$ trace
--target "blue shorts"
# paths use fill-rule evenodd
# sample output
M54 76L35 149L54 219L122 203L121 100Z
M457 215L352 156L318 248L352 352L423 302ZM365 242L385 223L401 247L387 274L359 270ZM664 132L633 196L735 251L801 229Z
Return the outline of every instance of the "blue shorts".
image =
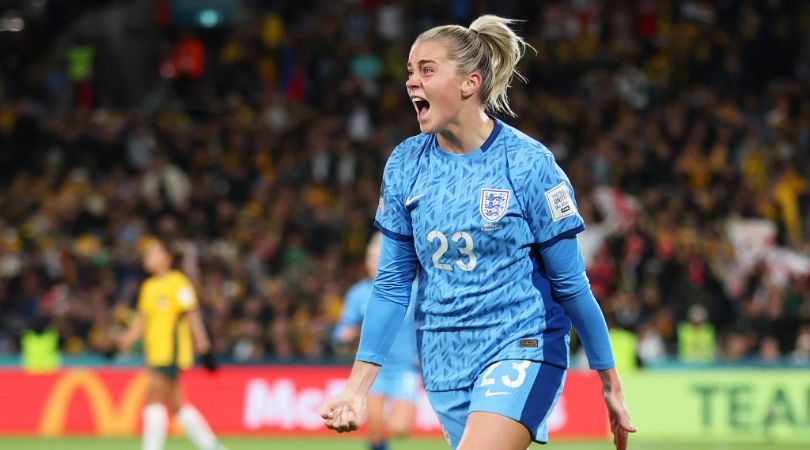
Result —
M420 376L418 371L411 368L400 368L383 367L368 393L371 395L382 395L393 400L399 400L412 402L416 402L418 398L420 385Z
M459 444L470 412L481 411L496 413L513 419L524 425L529 431L534 442L548 443L548 428L547 421L563 390L566 370L556 366L539 362L516 360L506 360L493 363L480 373L471 387L447 391L427 391L428 397L442 425L445 436L454 450Z

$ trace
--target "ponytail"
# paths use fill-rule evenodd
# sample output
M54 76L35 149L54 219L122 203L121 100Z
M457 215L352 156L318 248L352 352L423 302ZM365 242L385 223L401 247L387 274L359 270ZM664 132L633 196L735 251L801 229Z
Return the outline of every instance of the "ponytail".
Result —
M447 43L450 58L456 61L462 73L480 72L482 79L482 86L480 92L481 101L486 110L496 113L500 112L511 116L515 116L509 104L507 91L514 76L525 82L526 78L515 69L527 47L534 49L512 30L509 25L518 21L491 15L485 15L478 18L467 28L456 25L449 25L432 28L418 36L415 43L431 40L442 40Z

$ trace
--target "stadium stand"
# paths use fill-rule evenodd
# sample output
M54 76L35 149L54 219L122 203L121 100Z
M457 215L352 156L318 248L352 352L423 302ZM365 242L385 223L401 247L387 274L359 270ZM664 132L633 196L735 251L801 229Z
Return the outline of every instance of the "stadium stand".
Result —
M583 236L592 287L612 326L635 332L641 365L653 365L691 352L679 347L679 336L704 311L700 326L713 331L716 361L810 361L810 33L810 7L802 1L567 2L383 0L243 2L234 14L209 10L199 23L179 21L170 1L67 1L9 2L20 7L0 15L0 317L0 353L17 354L22 333L45 318L57 329L64 354L100 353L131 313L141 272L137 250L145 235L157 235L182 247L184 270L195 279L218 355L235 362L321 360L332 355L328 340L347 287L362 276L363 252L372 227L383 164L396 142L418 131L404 88L405 58L416 31L449 21L465 25L482 12L524 19L521 32L537 50L521 62L529 84L515 83L510 92L517 126L546 144L571 178L589 229Z

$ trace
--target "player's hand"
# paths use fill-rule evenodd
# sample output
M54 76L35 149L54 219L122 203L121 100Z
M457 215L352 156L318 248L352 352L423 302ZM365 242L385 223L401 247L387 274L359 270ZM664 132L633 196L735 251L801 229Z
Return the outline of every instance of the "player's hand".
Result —
M338 338L340 342L345 344L354 343L359 339L360 332L359 331L359 327L354 326L350 326L342 329L339 334Z
M636 427L632 425L621 388L617 389L605 390L603 393L609 415L610 427L612 433L614 437L613 441L617 450L626 450L629 438L629 434L637 431Z
M321 408L321 416L324 422L327 427L340 433L353 431L357 430L365 419L366 413L366 398L360 395L344 392L327 400Z
M201 355L201 362L204 367L210 372L216 372L219 367L218 363L213 352L209 350Z

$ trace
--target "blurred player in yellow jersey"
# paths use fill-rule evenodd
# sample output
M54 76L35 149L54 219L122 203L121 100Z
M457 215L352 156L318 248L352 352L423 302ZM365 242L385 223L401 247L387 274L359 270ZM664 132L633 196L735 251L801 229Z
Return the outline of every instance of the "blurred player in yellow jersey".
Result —
M138 314L118 342L118 350L127 352L143 334L146 362L150 372L150 379L143 419L142 450L160 450L164 447L169 421L165 405L174 413L191 441L202 450L216 450L222 448L204 418L196 408L184 399L179 380L179 371L193 366L195 352L203 356L203 363L210 371L217 368L211 352L211 346L200 315L197 298L193 285L184 274L172 268L173 256L165 244L155 239L145 245L143 256L143 266L151 276L142 283L138 300Z

